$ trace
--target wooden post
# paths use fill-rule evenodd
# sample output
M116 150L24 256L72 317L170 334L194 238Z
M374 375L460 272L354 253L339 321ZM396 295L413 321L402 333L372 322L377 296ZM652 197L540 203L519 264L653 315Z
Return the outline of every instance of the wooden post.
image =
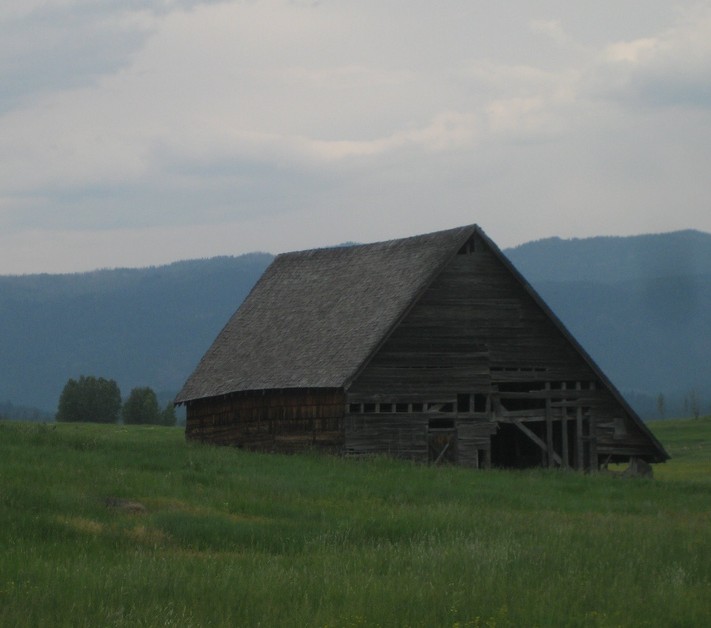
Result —
M583 430L583 421L582 408L580 404L581 401L578 394L576 413L576 429L575 452L575 458L576 468L579 472L584 470ZM578 380L576 383L576 391L581 391L581 384Z
M562 460L562 467L567 469L569 466L569 456L567 414L567 406L563 405L562 409L561 428L562 450L561 454ZM564 381L561 386L563 391L566 390L566 384ZM568 400L563 399L564 404Z
M598 471L599 467L597 449L597 441L596 418L594 409L590 409L589 428L589 440L590 462L590 472L594 473ZM595 382L590 382L590 390L595 390Z
M549 469L554 466L553 452L554 452L553 444L552 421L550 391L551 387L550 382L546 382L545 389L547 394L545 402L545 412L546 434L547 462Z

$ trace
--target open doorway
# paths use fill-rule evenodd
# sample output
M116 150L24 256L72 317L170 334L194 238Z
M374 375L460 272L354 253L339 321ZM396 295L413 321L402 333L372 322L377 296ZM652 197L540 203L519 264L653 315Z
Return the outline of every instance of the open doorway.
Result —
M491 438L491 463L493 467L504 468L528 468L543 465L544 457L541 448L535 443L514 424L510 423L500 423L497 431ZM527 427L538 436L545 439L545 422L527 422Z
M428 427L428 459L431 464L457 464L457 433L453 419L430 419Z
M548 438L546 432L546 421L541 419L499 423L497 432L491 438L492 466L503 468L528 468L548 465L550 460L551 466L578 467L581 463L585 469L589 464L588 448L575 442L583 438L576 438L575 422L567 419L565 438L561 420L550 422L552 452L548 452ZM582 461L577 461L578 451L585 457ZM590 440L586 437L585 442Z

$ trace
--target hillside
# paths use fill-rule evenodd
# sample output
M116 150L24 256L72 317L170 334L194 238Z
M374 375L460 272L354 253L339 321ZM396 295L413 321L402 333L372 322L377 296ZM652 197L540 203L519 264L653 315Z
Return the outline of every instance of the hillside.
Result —
M657 398L660 393L665 395L666 415L690 414L691 396L696 395L701 411L711 411L711 332L711 234L688 230L678 232L627 237L601 237L565 240L553 238L527 243L505 252L638 411L646 418L658 418Z
M645 283L663 277L690 277L711 273L711 234L690 230L676 232L625 237L596 237L581 239L575 238L566 240L555 237L530 242L504 251L510 260L524 272L529 281L618 283L628 281Z
M125 396L133 386L148 385L160 393L164 402L177 392L208 346L273 258L267 253L180 262L166 266L133 270L119 269L69 275L0 276L0 403L34 407L53 413L61 390L68 378L90 373L116 379ZM711 411L711 333L711 234L687 231L632 237L563 240L554 238L528 243L505 252L642 415L656 419L658 394L665 395L667 416L690 412L689 397L693 389L703 411Z
M271 260L268 254L256 253L243 256L181 262L161 267L133 270L106 270L80 274L0 277L0 324L3 360L0 364L0 399L54 411L61 391L68 378L92 374L116 379L125 396L133 386L148 385L163 393L162 398L172 397L218 332L241 302Z

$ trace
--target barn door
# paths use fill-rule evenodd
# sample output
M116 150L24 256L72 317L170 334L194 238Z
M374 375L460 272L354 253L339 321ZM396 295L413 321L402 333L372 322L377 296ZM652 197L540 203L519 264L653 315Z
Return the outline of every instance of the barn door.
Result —
M435 464L457 464L457 433L453 420L434 419L429 421L428 436L428 458L430 463Z

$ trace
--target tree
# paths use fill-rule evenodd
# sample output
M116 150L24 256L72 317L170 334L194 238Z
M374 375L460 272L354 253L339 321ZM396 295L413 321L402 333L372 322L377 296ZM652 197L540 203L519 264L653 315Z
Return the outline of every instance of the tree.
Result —
M122 414L124 423L129 424L161 424L163 416L160 409L155 392L149 387L137 387L132 390L122 409Z
M690 405L690 409L692 414L695 419L698 419L700 415L700 401L698 393L696 389L692 389L689 394Z
M56 418L57 421L66 422L70 421L85 422L113 423L118 420L121 407L121 396L119 387L114 380L108 380L102 377L86 376L81 375L79 380L69 379L60 396Z
M177 418L174 405L171 401L166 406L161 414L162 424L168 426L175 426L177 422Z

